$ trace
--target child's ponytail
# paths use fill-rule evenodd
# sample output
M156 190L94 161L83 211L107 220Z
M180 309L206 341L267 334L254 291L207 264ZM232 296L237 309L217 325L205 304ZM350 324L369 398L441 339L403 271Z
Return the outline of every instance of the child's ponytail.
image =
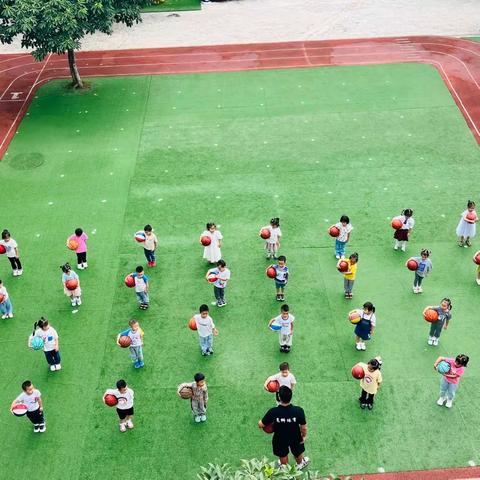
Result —
M474 201L470 200L468 200L467 203L467 208L474 208L476 205Z
M402 210L402 215L403 215L407 217L411 217L413 214L413 210L409 208Z
M441 301L442 304L444 301L447 302L448 306L448 309L451 310L453 309L453 307L452 303L450 299L445 297Z

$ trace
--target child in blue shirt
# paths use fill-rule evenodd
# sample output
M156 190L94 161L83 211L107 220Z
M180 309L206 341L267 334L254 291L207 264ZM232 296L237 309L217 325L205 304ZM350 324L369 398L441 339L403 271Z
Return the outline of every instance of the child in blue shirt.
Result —
M284 255L280 255L277 260L277 264L272 265L272 268L274 268L276 273L275 279L276 293L276 301L285 301L285 297L284 292L285 287L288 282L289 274L289 270L286 264L286 258Z
M149 305L149 297L148 293L149 289L148 276L144 274L144 270L142 266L137 266L135 272L131 274L135 281L135 291L139 304L139 308L143 310L148 309Z
M140 368L144 366L143 348L143 344L144 332L140 327L138 321L134 319L130 319L129 324L130 328L119 333L117 337L117 345L121 346L120 345L119 340L121 336L127 336L131 339L131 343L129 347L130 352L133 364L135 368Z
M421 257L412 257L412 259L416 261L418 265L417 269L415 272L413 287L413 293L417 294L423 292L421 285L424 278L431 272L432 268L432 263L429 258L431 251L426 249L422 249L421 254L420 252Z

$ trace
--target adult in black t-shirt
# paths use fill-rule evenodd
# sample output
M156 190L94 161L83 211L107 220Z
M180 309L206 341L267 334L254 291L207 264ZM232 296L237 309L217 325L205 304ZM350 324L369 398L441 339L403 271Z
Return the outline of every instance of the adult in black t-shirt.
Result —
M302 469L310 462L308 457L304 456L305 447L304 442L307 432L306 420L304 410L300 407L291 404L292 394L292 390L286 386L282 386L279 390L278 395L279 405L270 409L258 423L260 429L273 424L274 431L272 440L273 454L279 457L280 464L288 464L288 455L290 451L295 458L298 469Z

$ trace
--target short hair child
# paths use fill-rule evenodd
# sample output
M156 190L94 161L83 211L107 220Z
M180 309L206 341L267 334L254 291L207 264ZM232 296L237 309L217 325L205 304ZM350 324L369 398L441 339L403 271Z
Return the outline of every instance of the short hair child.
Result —
M223 307L227 305L225 297L225 292L227 284L231 277L231 271L226 267L226 263L222 258L216 262L217 267L208 270L205 276L206 280L209 281L209 276L213 275L215 279L213 283L214 293L217 307Z
M1 234L0 244L5 248L5 252L8 259L11 265L12 271L13 276L19 276L23 274L23 268L19 256L18 245L16 241L12 238L10 232L6 229L4 229Z
M129 347L131 359L133 364L135 368L142 368L144 365L143 347L144 331L140 328L139 323L136 319L130 319L129 324L130 328L119 333L117 337L117 344L120 345L119 340L121 336L126 336L130 338L131 342Z
M150 224L144 225L145 238L145 242L143 243L144 249L144 254L146 258L148 267L156 267L156 259L155 252L157 247L158 241L157 236L153 232L153 228Z
M208 398L208 391L207 386L205 380L205 374L199 372L194 375L194 382L189 385L192 390L193 395L191 401L191 407L194 417L195 423L205 422L207 418L206 414Z
M134 279L135 283L135 293L141 310L146 310L149 306L149 281L148 276L144 274L144 270L143 266L137 266L134 273L131 274Z
M431 251L427 249L422 249L420 253L420 257L413 257L411 258L417 262L417 269L415 270L413 287L412 289L414 294L423 293L422 283L423 279L431 272L432 268L432 263L430 259Z

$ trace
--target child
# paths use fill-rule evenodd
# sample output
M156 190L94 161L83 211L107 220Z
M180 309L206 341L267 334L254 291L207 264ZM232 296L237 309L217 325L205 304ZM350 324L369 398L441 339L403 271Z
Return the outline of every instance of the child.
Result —
M467 209L463 212L460 220L458 225L456 229L456 233L459 238L458 245L461 247L470 247L471 245L470 238L473 238L476 234L476 223L479 219L475 210L475 206L476 206L474 201L469 200L467 203Z
M345 260L339 260L342 261L346 261L348 265L348 270L344 274L344 292L345 298L350 299L354 297L352 292L357 270L358 264L357 266L359 255L355 252L349 256L349 259Z
M280 386L286 386L293 391L296 384L296 379L294 375L290 372L289 367L289 362L282 362L279 366L279 373L270 376L265 380L264 384L264 388L267 389L267 385L270 381L274 381L274 380L278 381Z
M394 249L398 250L399 247L404 253L406 250L406 244L409 240L409 237L412 232L415 222L413 218L413 209L408 208L403 210L401 215L395 218L399 219L402 223L402 228L395 230L394 235L395 242Z
M426 307L435 310L438 314L438 320L431 323L430 332L428 341L428 345L438 346L440 336L443 329L447 329L452 316L451 314L451 310L453 307L450 298L443 298L439 306L432 306Z
M0 311L2 314L2 319L13 318L13 308L8 292L0 279Z
M261 232L264 228L270 232L270 237L265 240L266 258L268 259L270 258L277 259L277 254L280 247L280 240L282 234L280 228L280 221L278 217L270 219L270 225L268 226L262 227Z
M142 266L137 266L135 271L132 275L135 281L135 291L139 304L139 308L143 310L148 309L149 305L149 297L148 293L149 289L148 277L144 274L144 270Z
M336 259L345 258L345 249L346 245L350 238L350 234L353 229L353 227L350 223L349 217L345 215L342 215L339 222L331 226L334 226L338 228L340 232L338 236L335 241L335 255Z
M285 299L284 290L289 278L289 270L286 264L286 258L284 255L280 255L276 264L270 266L275 269L276 274L275 278L276 296L276 301L284 301Z
M104 400L106 395L112 395L116 397L118 402L116 410L120 420L119 425L120 432L125 432L127 428L132 430L134 427L133 420L134 410L134 391L127 387L125 380L121 379L116 382L116 389L107 389L103 397Z
M453 404L453 400L455 396L458 386L460 377L464 374L465 367L467 367L469 361L469 357L463 354L459 354L455 359L443 357L438 357L434 364L435 371L440 362L444 361L450 364L450 371L442 376L440 388L440 396L436 404L442 407L444 403L447 408L451 408Z
M206 276L207 282L210 275L214 275L216 279L214 283L214 295L216 300L215 304L219 307L222 307L227 305L225 298L225 291L227 283L231 276L231 272L226 266L226 262L220 259L217 263L217 267L207 270Z
M200 239L200 244L202 237L207 237L211 239L210 245L204 247L204 251L203 258L207 260L209 263L214 264L221 259L221 241L223 237L220 231L217 230L216 224L212 222L206 224L206 230L201 234Z
M22 383L22 388L23 392L11 403L11 411L16 404L23 404L27 406L27 412L26 414L28 418L34 426L34 433L42 433L46 431L43 409L43 403L41 397L41 392L35 388L31 381L28 380Z
M354 332L356 336L356 350L366 350L366 346L364 342L370 340L374 332L376 324L375 307L371 302L365 302L363 305L363 310L360 321L356 325Z
M131 339L131 343L129 347L132 361L135 368L140 368L144 366L143 348L144 331L140 328L137 320L131 319L129 323L130 328L119 333L116 342L120 346L119 340L121 336L127 336Z
M279 316L275 317L270 320L268 325L269 327L274 323L281 326L279 333L280 352L289 353L292 345L293 336L294 324L295 317L289 313L289 307L286 303L281 306L281 312Z
M80 270L86 269L88 267L87 260L87 247L86 242L88 238L87 234L80 228L76 228L74 234L67 238L67 245L70 240L76 241L78 243L78 247L75 251L77 256L77 268Z
M82 304L81 297L81 293L80 280L77 274L72 270L70 265L67 263L60 267L63 273L62 276L62 280L64 288L64 292L66 296L70 298L71 304L73 306L80 305ZM66 282L69 280L77 280L78 284L77 288L74 290L70 290L66 288Z
M10 232L6 229L2 231L0 245L3 245L5 248L7 257L11 264L13 276L19 276L23 274L23 270L22 265L19 258L19 254L17 242L10 236Z
M431 272L432 268L432 263L429 258L431 251L426 249L422 249L420 253L421 257L412 257L413 260L417 261L418 265L417 269L415 272L413 287L413 293L417 294L423 292L423 288L421 286L423 279Z
M361 363L358 364L364 369L364 376L360 381L360 385L362 389L360 399L359 397L360 407L363 409L367 408L373 410L374 398L378 391L382 382L382 376L380 370L382 362L381 357L376 357L367 363L369 364Z
M208 356L213 354L213 336L218 336L218 331L215 327L213 320L209 315L209 308L207 304L202 304L199 308L199 314L195 314L192 318L196 324L199 337L199 341L202 354L202 356Z
M61 370L61 359L59 349L59 340L57 331L51 326L49 324L48 320L43 317L38 321L34 323L33 331L28 340L28 346L32 348L32 341L34 337L38 337L42 339L44 343L43 351L51 372L52 371Z
M144 248L144 252L147 262L148 267L155 267L156 265L155 251L157 247L158 240L156 236L153 232L153 228L150 224L146 224L144 228L145 236Z
M191 407L194 417L195 423L205 422L207 418L206 413L208 398L208 391L205 379L205 375L202 373L196 373L194 376L194 382L188 384L192 390L193 394L191 401Z

